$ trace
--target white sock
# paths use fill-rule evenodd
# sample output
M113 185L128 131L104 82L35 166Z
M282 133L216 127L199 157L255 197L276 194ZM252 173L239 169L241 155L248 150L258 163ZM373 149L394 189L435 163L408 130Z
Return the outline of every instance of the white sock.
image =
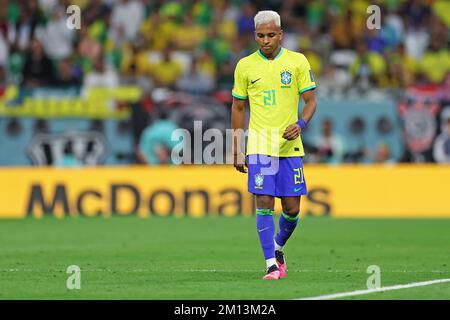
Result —
M279 246L274 239L275 249L277 251L282 251L283 247L284 246Z
M273 265L277 265L276 260L275 258L271 258L266 260L266 265L267 269Z

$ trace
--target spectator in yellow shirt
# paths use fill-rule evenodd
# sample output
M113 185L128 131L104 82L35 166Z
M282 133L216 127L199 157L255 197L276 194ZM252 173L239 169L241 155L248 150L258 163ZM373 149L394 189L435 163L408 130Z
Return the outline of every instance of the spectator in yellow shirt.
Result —
M363 42L359 42L357 45L357 56L353 63L350 66L350 71L354 79L355 84L365 86L368 90L369 84L378 84L382 82L386 72L386 64L383 58L379 53L367 51L367 45Z
M206 34L206 30L200 26L194 23L192 16L188 14L184 16L183 23L174 34L173 41L177 49L181 50L185 50L189 51L195 49L205 38Z
M441 41L441 39L437 37L432 37L429 49L425 53L420 63L420 71L425 77L429 82L437 84L442 83L446 75L450 70L450 55L449 51L445 47L445 42Z
M128 75L135 72L138 75L150 75L151 71L151 63L146 51L141 48L139 44L133 43L124 50L121 66L121 71L124 75Z
M169 46L163 50L162 55L162 59L154 65L152 74L156 84L158 86L173 88L178 78L182 73L182 67L180 63L176 61L171 57L172 53L172 48Z

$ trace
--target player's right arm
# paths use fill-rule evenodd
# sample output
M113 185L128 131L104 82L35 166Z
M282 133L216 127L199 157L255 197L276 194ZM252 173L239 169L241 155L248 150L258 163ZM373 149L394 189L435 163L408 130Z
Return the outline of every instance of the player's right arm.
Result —
M241 149L241 142L243 138L245 111L245 102L247 99L247 89L248 83L244 65L241 60L237 65L234 74L234 84L232 92L233 100L231 118L231 126L233 130L232 141L233 163L235 168L242 173L246 173L245 165L245 157L244 153Z
M245 109L245 100L233 98L231 118L231 125L233 130L232 141L233 163L235 168L239 171L243 173L247 172L245 168L245 156L241 149L241 142L243 138L244 127Z

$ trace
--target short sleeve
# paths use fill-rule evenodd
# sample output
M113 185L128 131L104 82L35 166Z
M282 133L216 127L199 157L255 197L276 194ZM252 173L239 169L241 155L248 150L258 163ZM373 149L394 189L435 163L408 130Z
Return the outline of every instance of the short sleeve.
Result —
M234 74L234 84L232 92L232 96L238 99L242 99L243 100L247 99L247 77L241 61L239 61L236 67Z
M304 55L301 55L301 58L299 62L299 66L297 77L298 92L301 94L306 91L316 88L316 84L315 81L310 65L307 59Z

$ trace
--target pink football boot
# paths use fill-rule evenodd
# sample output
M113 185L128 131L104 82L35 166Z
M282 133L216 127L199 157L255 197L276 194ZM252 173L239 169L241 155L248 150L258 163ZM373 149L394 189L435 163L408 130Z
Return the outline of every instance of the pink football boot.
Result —
M281 251L276 250L275 253L277 264L279 271L280 277L279 275L280 280L281 278L285 278L287 275L287 270L286 261L283 252Z
M278 280L280 277L280 273L277 266L276 265L272 265L267 271L266 275L261 279L266 280Z

